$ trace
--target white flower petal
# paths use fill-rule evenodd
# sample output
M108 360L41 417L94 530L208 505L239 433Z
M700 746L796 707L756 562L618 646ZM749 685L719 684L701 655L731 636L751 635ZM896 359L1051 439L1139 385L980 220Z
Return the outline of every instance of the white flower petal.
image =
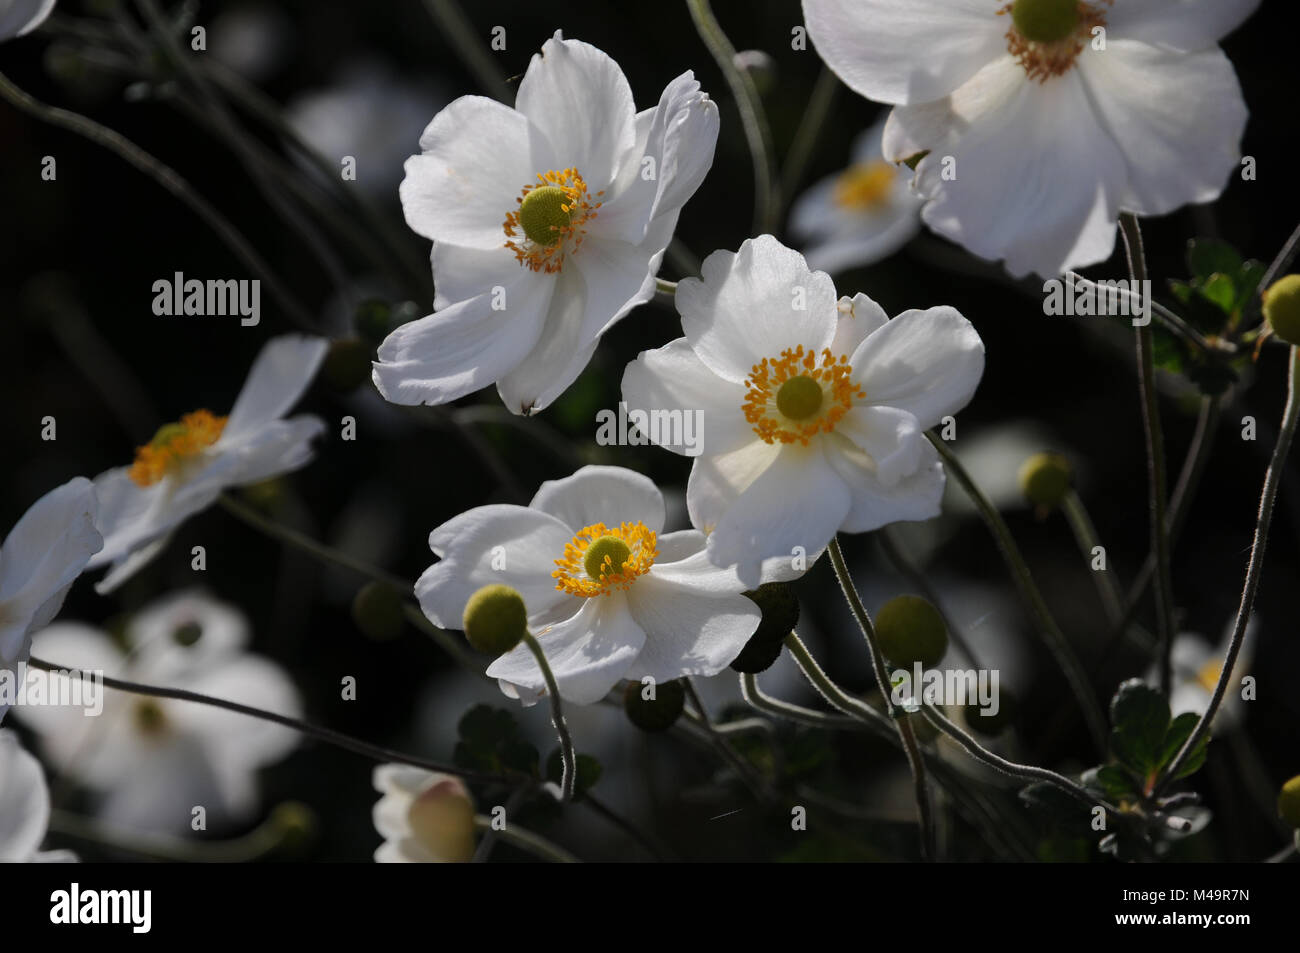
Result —
M27 34L41 25L54 9L57 0L0 0L0 41L6 40Z
M688 479L687 502L691 523L706 534L711 533L735 499L758 478L772 463L781 450L781 444L769 444L756 438L749 443L727 454L697 458Z
M550 297L537 335L532 345L514 366L501 374L497 380L497 388L502 401L513 413L526 416L547 406L574 382L589 361L599 339L599 328L588 324L587 295L586 286L577 268L567 266L553 281L554 290Z
M854 381L864 388L866 402L872 405L885 405L908 412L918 420L922 429L933 427L946 415L954 414L967 404L976 390L984 370L984 345L974 327L954 308L942 306L922 311L905 311L867 337L850 358Z
M445 242L435 242L432 247L431 258L435 284L434 311L441 311L459 302L476 297L496 287L508 288L519 280L522 267L511 250L503 246L491 249L469 248Z
M641 522L652 532L659 533L663 528L666 510L662 494L652 480L637 472L619 467L589 465L581 468L568 477L543 483L530 503L530 507L554 517L570 528L571 533L599 522L613 527L625 522Z
M939 516L945 478L936 450L926 440L921 443L919 465L913 473L888 486L878 479L871 464L847 437L824 441L827 462L840 476L851 492L851 505L841 527L842 531L851 533L866 532L899 521L919 521Z
M412 230L426 238L479 249L498 249L507 240L502 226L507 213L515 209L521 188L536 183L536 176L555 167L549 145L523 114L486 97L464 96L452 102L436 115L419 140L424 154L408 158L399 192L406 220Z
M460 629L463 624L463 613L470 596L485 585L500 583L514 587L523 597L531 618L564 599L550 575L574 532L555 517L532 508L505 504L495 504L475 508L460 514L431 531L429 546L441 559L422 574L414 589L425 615L443 628Z
M1110 40L1137 40L1150 45L1178 51L1197 52L1214 45L1252 14L1259 4L1259 0L1141 0L1141 2L1123 2L1106 11L1106 26Z
M676 300L684 332L701 360L722 377L743 383L756 363L779 356L783 350L801 346L818 354L831 343L835 329L837 297L831 280L827 274L810 270L801 254L784 246L769 234L745 241L738 252L716 251L703 262L702 279L688 278L678 283Z
M991 60L1006 50L1007 18L997 15L997 6L985 0L804 0L803 7L809 33L822 60L852 89L869 99L892 104L921 103L939 99L951 93Z
M282 417L300 398L312 381L328 349L328 342L322 338L299 335L288 335L272 339L263 348L254 362L231 411L216 447L241 440L265 424Z
M1240 162L1240 143L1249 115L1232 65L1218 47L1191 54L1163 51L1135 41L1110 40L1104 55L1083 58L1080 65L1100 117L1127 160L1128 188L1121 201L1125 208L1147 215L1165 214L1185 204L1210 202L1218 198Z
M681 432L683 443L674 445L659 443L666 449L683 454L689 451L710 456L731 452L752 441L756 435L743 414L746 390L742 384L720 377L700 360L686 338L680 338L658 349L643 352L625 368L622 384L622 395L629 412L680 411L682 415L703 411L703 432L696 435L697 444L693 447L686 446L684 425Z
M50 802L49 795L39 762L19 745L17 734L4 730L0 735L0 863L25 862L32 860L45 836L50 816Z
M648 574L636 580L627 593L627 602L633 618L646 634L645 644L625 677L638 680L647 677L662 682L689 675L712 676L725 668L741 651L761 619L761 612L755 603L741 594L738 586L725 593L686 584L684 580L664 577L653 569Z
M562 39L558 33L535 54L519 87L515 108L545 134L559 163L558 169L575 167L585 180L593 194L610 186L620 165L636 145L635 108L631 89L617 63L600 49L579 41Z
M883 327L888 321L888 317L883 308L866 294L860 293L851 297L845 296L839 299L836 334L830 347L833 354L851 356L855 353L860 344L871 334Z
M620 680L641 651L646 637L629 612L624 593L616 591L608 595L588 598L574 616L536 634L554 676L561 698L574 704L591 704L601 699ZM545 685L541 671L528 648L523 645L497 659L486 671L489 676L501 679L535 695L543 694Z
M258 482L299 469L312 459L314 452L312 442L325 431L324 421L312 415L301 415L285 420L275 420L266 425L254 436L238 446L229 448L226 453L235 457L235 461L224 474L221 483L228 486L240 486ZM177 493L177 504L185 504L185 493Z
M871 458L874 475L885 486L895 486L902 477L913 475L920 463L923 445L928 445L917 420L910 412L893 407L864 405L859 404L850 409L837 425L835 432L848 438Z
M504 290L505 310L493 309L500 300L492 289L395 329L379 347L372 377L380 393L391 402L402 404L443 404L487 386L514 370L536 344L541 333L555 283L522 267L515 282Z
M291 728L210 706L198 705L176 705L168 707L167 718L176 729L201 739L215 761L237 771L248 772L281 759L297 746L301 737ZM246 653L238 653L212 663L211 667L184 681L180 686L199 693L232 701L292 718L302 715L301 699L290 678L280 666L266 659Z

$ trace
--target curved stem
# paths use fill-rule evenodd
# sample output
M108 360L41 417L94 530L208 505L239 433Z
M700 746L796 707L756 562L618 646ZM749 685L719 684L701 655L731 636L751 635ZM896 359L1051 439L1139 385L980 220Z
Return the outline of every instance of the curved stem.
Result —
M549 861L559 863L579 863L578 858L538 834L507 822L506 826L495 832L500 839L536 856ZM492 832L492 818L482 815L475 815L474 824L477 829Z
M735 64L736 50L719 24L708 0L686 0L688 9L699 34L723 74L736 102L752 160L755 184L754 221L753 234L758 235L774 232L780 202L779 187L773 175L775 163L771 132L762 107L761 98L751 76Z
M1004 520L988 498L978 487L950 448L931 432L927 432L927 437L942 457L945 465L977 508L993 536L1023 599L1034 617L1040 636L1062 670L1080 706L1094 744L1099 752L1105 753L1108 733L1106 718L1091 688L1084 668L1051 613L1035 582L1028 566Z
M840 86L839 78L827 67L823 66L808 100L807 105L788 152L781 176L781 197L783 206L790 204L795 192L802 183L807 166Z
M891 732L890 719L867 703L848 694L833 682L813 657L805 644L794 631L783 640L801 671L813 686L831 706L849 716Z
M553 724L556 730L560 745L562 764L562 776L561 785L562 799L568 801L573 799L576 781L576 758L572 741L564 716L561 699L553 673L540 644L532 634L525 632L523 640L539 665L547 688Z
M1300 417L1300 347L1292 346L1290 350L1290 364L1288 378L1288 394L1279 435L1266 473L1243 591L1219 678L1209 704L1196 726L1153 789L1153 796L1157 796L1176 776L1189 756L1205 736L1224 698L1240 652L1260 581L1266 545L1284 467Z
M504 101L507 84L506 76L481 39L475 34L473 25L455 0L424 0L425 7L435 22L447 36L464 64L474 76L484 93L499 101Z
M1081 498L1075 490L1070 489L1062 500L1061 509L1074 535L1086 563L1090 562L1094 550L1100 546L1096 529ZM1113 627L1119 624L1124 612L1124 601L1123 594L1108 560L1107 567L1103 570L1088 569L1093 575L1109 624Z
M1163 432L1159 412L1154 362L1154 339L1150 324L1137 328L1136 343L1148 467L1151 548L1155 558L1155 586L1160 685L1168 698L1172 677L1171 659L1173 615L1172 581L1171 577L1166 466ZM1122 212L1118 223L1125 243L1131 277L1136 282L1145 282L1148 278L1139 223L1134 213Z
M922 860L935 860L935 824L924 764L911 722L905 715L896 714L891 697L891 686L883 657L878 647L872 621L854 586L837 537L832 537L828 548L835 573L864 638L872 661L872 665L889 717L894 719L913 778L914 795L920 820Z
M763 692L757 683L756 676L750 673L742 673L740 677L742 697L745 702L757 710L794 723L816 728L829 729L862 729L866 727L860 719L843 716L837 716L804 707L775 698Z

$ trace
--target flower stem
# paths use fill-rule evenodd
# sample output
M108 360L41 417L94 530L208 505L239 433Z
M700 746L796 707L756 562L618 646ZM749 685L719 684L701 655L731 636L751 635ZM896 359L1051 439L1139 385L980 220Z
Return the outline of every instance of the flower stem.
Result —
M507 78L474 29L473 25L455 0L424 0L424 5L437 25L447 37L465 65L474 76L483 92L495 99L504 102L507 85Z
M1081 498L1075 490L1069 489L1061 503L1061 509L1070 527L1086 563L1090 562L1094 550L1100 546L1096 529ZM1113 627L1119 625L1124 611L1124 597L1113 570L1107 562L1107 568L1099 571L1091 568L1109 624Z
M1155 587L1160 686L1165 695L1169 696L1172 676L1171 660L1173 616L1172 582L1171 578L1166 467L1163 432L1159 412L1154 362L1154 338L1150 324L1137 328L1136 345L1147 456L1151 546L1155 559ZM1139 223L1134 213L1121 212L1119 225L1125 244L1131 277L1137 283L1145 282L1148 278Z
M781 196L784 203L788 203L802 182L820 133L825 123L840 86L839 78L827 67L823 66L814 86L799 126L792 141L781 175Z
M848 694L832 681L811 654L806 645L794 631L783 640L801 671L812 685L830 705L849 716L892 732L889 718L867 703Z
M833 715L777 699L764 693L758 685L756 675L744 672L740 677L742 696L745 702L757 710L794 723L816 728L829 729L861 729L865 727L860 719L844 716Z
M924 764L911 722L904 714L897 714L891 700L891 686L883 657L878 648L872 621L854 586L837 537L832 537L828 548L835 573L869 650L873 668L884 702L888 716L894 719L913 778L914 794L920 821L922 860L935 860L935 824Z
M686 0L688 9L699 35L720 69L735 99L752 159L755 187L753 235L772 233L775 229L780 203L779 185L774 176L775 160L772 136L762 105L760 96L751 76L735 64L736 50L716 19L709 0Z
M770 800L775 797L775 790L769 781L765 778L730 745L711 720L702 701L689 677L683 677L681 680L687 697L695 711L700 726L707 734L712 745L724 762L728 764L755 796L761 800Z
M994 505L976 484L951 449L932 433L927 432L927 436L943 459L945 465L980 512L1013 576L1022 597L1032 613L1043 641L1061 668L1079 704L1094 744L1099 752L1105 752L1108 732L1106 718L1092 690L1083 666L1053 617L1033 578L1032 574L1009 529Z
M556 730L561 749L562 769L561 791L563 800L568 801L573 799L576 781L576 758L572 741L564 715L559 690L552 671L540 644L532 634L525 632L523 640L533 655L541 670L548 692L553 724Z
M1192 732L1153 789L1153 797L1158 795L1176 776L1189 756L1205 736L1224 698L1240 652L1262 574L1264 555L1282 475L1300 417L1300 348L1291 346L1288 379L1288 394L1279 435L1266 473L1245 581L1235 621L1219 677L1209 704Z
M558 863L579 863L578 858L539 835L508 822L505 827L495 832L500 839L543 859ZM484 815L474 815L474 826L482 831L492 832L492 818Z

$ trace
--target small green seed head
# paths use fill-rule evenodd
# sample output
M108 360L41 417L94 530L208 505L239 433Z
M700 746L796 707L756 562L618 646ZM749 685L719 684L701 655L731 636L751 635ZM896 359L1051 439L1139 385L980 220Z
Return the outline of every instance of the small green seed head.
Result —
M538 245L552 245L561 238L561 230L571 223L572 217L571 201L568 195L563 189L553 186L543 186L532 190L523 198L519 213L519 223L528 239Z
M1284 783L1279 794L1277 805L1279 817L1293 829L1300 830L1300 776L1296 776Z
M1263 313L1270 328L1279 339L1291 345L1300 344L1300 274L1290 274L1280 279L1263 292Z
M824 397L821 385L811 377L800 375L786 380L778 390L776 400L778 411L791 420L802 420L812 416L820 409Z
M375 641L388 641L400 635L405 623L405 616L402 595L393 587L381 581L371 581L361 588L354 598L351 608L352 619L363 634Z
M1039 453L1028 458L1019 470L1019 486L1028 501L1036 506L1055 507L1063 501L1073 482L1072 470L1067 459L1063 455L1052 453Z
M1015 28L1025 40L1045 44L1055 43L1067 38L1080 26L1079 0L1015 0L1011 14Z
M467 639L474 649L487 655L501 655L515 648L527 633L527 612L523 598L517 590L503 584L491 584L481 588L470 597L464 612L463 625Z
M191 620L177 626L172 633L173 642L178 646L186 648L194 646L202 638L203 630L201 624L196 621Z
M607 576L620 572L631 556L631 550L625 541L617 536L605 535L594 541L587 550L583 566L591 580L599 581L602 574Z
M878 612L875 625L880 650L892 664L910 668L919 661L924 669L938 663L948 649L948 635L946 625L939 611L923 598L912 595L903 595L890 600Z

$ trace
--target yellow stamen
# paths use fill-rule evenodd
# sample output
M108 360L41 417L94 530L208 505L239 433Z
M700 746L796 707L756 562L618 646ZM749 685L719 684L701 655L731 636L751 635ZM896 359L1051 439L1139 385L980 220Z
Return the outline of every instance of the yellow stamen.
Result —
M764 359L753 367L746 381L747 391L743 412L757 435L770 445L775 442L807 444L817 433L829 433L857 399L866 396L861 388L850 380L852 371L846 355L835 357L829 349L823 350L820 363L813 351L806 352L801 344L793 350L784 350L779 358ZM812 390L814 385L820 390L814 401Z
M201 409L182 417L180 422L162 425L149 443L137 449L134 462L128 471L129 478L140 487L147 487L157 483L169 474L176 471L216 442L220 438L227 421L227 417L218 417L206 410Z
M1222 661L1218 659L1211 659L1200 668L1196 677L1197 683L1207 691L1213 693L1222 674Z
M556 273L561 270L567 255L577 252L585 236L585 225L595 217L602 203L593 199L584 180L575 168L537 174L537 183L524 186L517 200L517 208L507 214L503 227L507 240L504 246L512 250L520 263L534 271ZM597 200L603 195L602 191L595 194Z
M600 522L581 529L565 547L563 557L554 561L557 567L552 573L557 589L584 598L608 594L616 588L626 591L636 578L648 572L656 559L656 535L641 522L625 523L613 529Z
M1043 83L1050 79L1064 74L1072 68L1078 56L1093 39L1095 29L1106 25L1106 11L1114 0L1077 0L1077 24L1062 38L1047 43L1028 38L1018 28L1014 19L1016 2L1008 3L998 10L998 15L1007 15L1011 21L1006 36L1009 51L1025 70L1030 79ZM1059 10L1052 19L1059 19ZM1021 20L1029 22L1022 13Z
M898 173L896 168L880 159L855 165L838 176L834 185L833 200L839 207L856 211L874 211L888 204Z

